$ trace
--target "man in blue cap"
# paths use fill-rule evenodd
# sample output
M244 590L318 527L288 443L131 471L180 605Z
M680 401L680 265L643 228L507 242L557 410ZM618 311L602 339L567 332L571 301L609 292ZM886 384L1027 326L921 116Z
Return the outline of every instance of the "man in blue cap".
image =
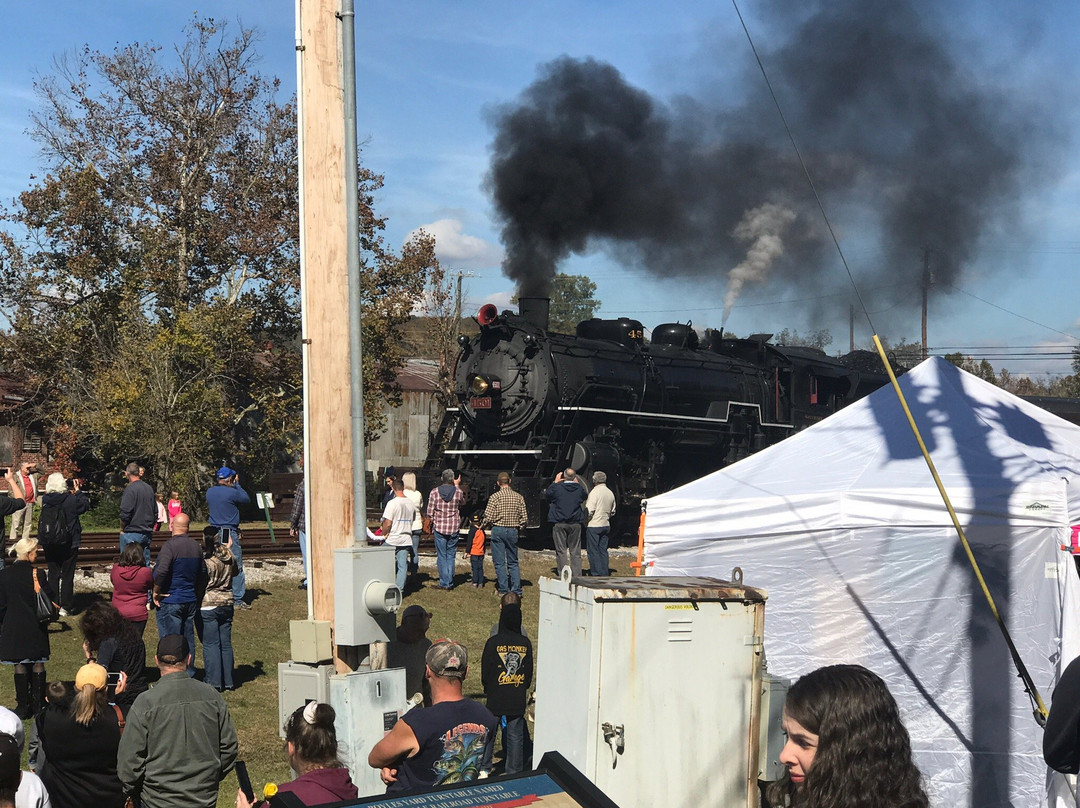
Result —
M206 497L209 513L209 524L218 530L221 543L226 543L231 535L233 543L230 549L240 570L238 575L234 576L232 585L235 609L250 609L244 598L246 594L246 584L242 560L241 537L239 529L240 515L239 506L248 504L251 500L249 494L238 485L238 473L227 466L222 466L216 473L216 484L207 491Z

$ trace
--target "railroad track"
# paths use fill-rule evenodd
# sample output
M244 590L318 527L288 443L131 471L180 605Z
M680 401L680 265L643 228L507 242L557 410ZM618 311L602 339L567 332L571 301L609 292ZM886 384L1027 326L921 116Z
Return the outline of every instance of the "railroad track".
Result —
M299 556L300 552L298 540L290 537L288 528L275 529L274 534L277 542L271 542L270 531L266 528L243 528L243 554L245 561L249 558L260 558L269 559ZM119 531L83 532L79 553L78 566L104 566L112 563L119 553ZM157 554L169 535L166 531L160 531L154 534L151 543L152 556L156 558ZM201 531L194 533L197 539L201 537Z

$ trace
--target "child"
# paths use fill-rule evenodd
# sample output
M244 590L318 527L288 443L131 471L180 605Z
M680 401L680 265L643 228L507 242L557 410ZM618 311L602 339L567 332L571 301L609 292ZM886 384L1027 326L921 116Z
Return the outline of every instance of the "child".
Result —
M167 513L170 532L172 528L172 521L178 514L182 512L182 505L178 491L170 491L170 498L167 504Z
M484 530L480 528L480 516L477 514L472 517L472 532L470 548L470 556L472 571L472 587L481 588L485 584L483 569L486 536Z
M43 716L46 711L53 710L67 713L73 703L75 695L74 681L55 681L48 684L45 696L46 703L41 712L38 713L31 725L31 731L29 743L28 764L35 773L40 773L44 765L45 756L40 747L40 727L44 722Z
M162 526L169 522L170 522L165 504L163 501L163 494L158 491L155 495L157 514L155 528L155 532L161 529Z

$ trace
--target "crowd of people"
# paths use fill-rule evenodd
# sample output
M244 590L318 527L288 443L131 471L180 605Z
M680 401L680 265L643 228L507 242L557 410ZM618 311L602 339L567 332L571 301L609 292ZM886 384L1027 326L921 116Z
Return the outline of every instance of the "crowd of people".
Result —
M509 592L522 595L518 551L519 539L530 518L523 495L514 490L509 472L498 473L495 490L488 499L484 511L464 520L462 513L465 498L460 475L450 468L441 473L440 482L426 496L417 490L415 472L398 473L392 466L384 474L386 490L381 499L380 540L395 548L396 586L404 592L410 576L418 571L418 548L423 532L431 532L436 547L437 587L448 591L455 587L457 548L462 544L469 558L471 587L485 587L484 560L489 549L496 576L496 592L500 597ZM555 548L557 570L568 566L574 576L582 575L581 539L584 531L590 576L610 575L608 543L616 502L603 471L593 472L591 490L586 487L573 468L560 472L545 492ZM306 539L301 529L303 518L303 480L297 488L292 517L292 535L299 535L306 568Z
M113 600L92 602L79 619L86 662L71 681L48 681L49 635L37 609L40 592L62 601L63 556L45 551L49 574L35 567L40 549L32 534L13 540L14 562L0 572L0 661L14 666L16 710L0 709L0 806L144 805L153 808L215 805L221 781L237 761L237 735L221 692L234 687L231 618L243 591L238 508L247 498L232 469L221 468L208 495L212 523L198 539L189 534L190 520L174 495L164 509L170 535L151 569L147 557L145 506L158 518L157 496L145 497L140 467L128 466L120 556L112 570ZM474 560L490 545L500 597L498 618L479 657L484 704L464 695L470 652L460 642L427 639L433 614L416 601L402 611L395 638L386 645L385 666L405 669L409 707L366 757L391 793L486 777L495 772L495 748L501 733L502 771L510 775L527 769L531 742L525 717L534 669L535 649L522 622L517 540L528 519L525 502L504 472L484 510L461 532L461 478L447 470L425 499L417 490L415 474L390 471L381 516L382 539L394 548L399 587L417 570L418 540L429 518L437 549L438 587L453 588L458 541L463 537ZM786 774L766 791L769 806L854 806L924 808L929 803L896 702L879 676L857 665L833 665L797 679L786 697L782 720L787 741L779 757ZM311 701L288 717L284 755L297 778L278 789L307 805L357 798L357 790L339 756L333 707ZM546 490L559 567L580 575L582 530L592 575L608 574L606 535L616 503L602 472L593 474L591 490L568 468ZM1077 704L1056 695L1048 732L1047 759L1063 771L1076 771ZM38 504L44 508L65 509L76 525L86 495L51 475ZM153 657L161 679L149 688L143 636L151 605L156 606L159 640ZM0 499L0 515L27 508L21 495L37 488L7 470L11 499ZM196 634L203 640L204 681L192 677ZM23 719L30 718L29 772L18 769L24 742ZM237 808L264 805L239 791ZM293 525L304 526L303 499L293 511ZM471 584L484 585L482 566L472 568Z

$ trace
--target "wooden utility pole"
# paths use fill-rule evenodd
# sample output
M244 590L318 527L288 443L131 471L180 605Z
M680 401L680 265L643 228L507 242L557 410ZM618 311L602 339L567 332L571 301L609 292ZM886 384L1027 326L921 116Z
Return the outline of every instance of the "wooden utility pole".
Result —
M353 471L350 415L347 250L345 171L345 156L345 121L343 80L337 0L300 0L300 96L303 113L300 135L305 274L301 294L306 324L305 367L308 391L305 445L309 496L306 502L313 615L316 620L334 620L333 548L353 545L354 505L352 494ZM349 668L338 655L336 662L340 672Z
M855 308L854 304L849 304L849 351L854 353L855 347L855 339L854 335L855 329Z

